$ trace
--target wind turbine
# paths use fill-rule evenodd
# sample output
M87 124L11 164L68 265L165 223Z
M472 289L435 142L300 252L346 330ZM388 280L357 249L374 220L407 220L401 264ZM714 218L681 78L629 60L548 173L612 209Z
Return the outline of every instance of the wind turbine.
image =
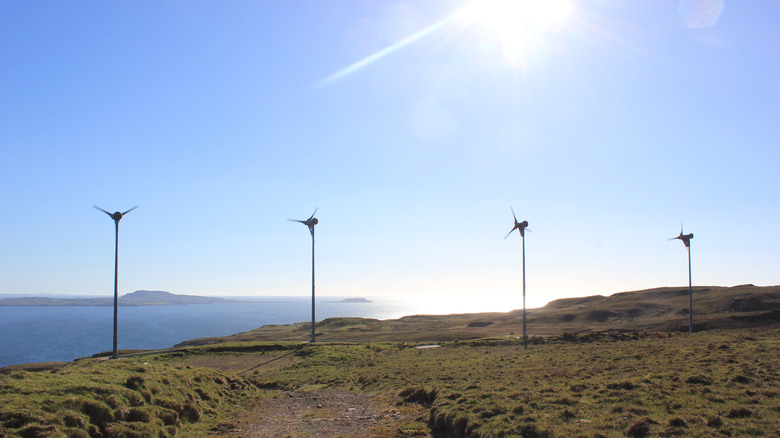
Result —
M694 237L693 233L683 234L683 226L681 222L681 230L679 236L669 239L670 240L681 240L687 249L688 255L689 279L689 328L688 332L691 333L693 332L693 323L692 296L691 266L690 245L690 240Z
M315 240L314 236L315 232L315 227L318 223L318 219L314 217L319 208L317 207L309 218L304 220L287 219L290 221L302 223L308 227L312 237L312 308L311 339L312 344L316 341L315 336Z
M113 214L93 204L93 207L105 213L114 220L115 224L115 268L114 291L114 310L113 333L113 353L112 358L118 358L118 351L117 347L118 343L118 265L118 231L119 221L127 214L138 207L137 205L128 210L123 213L118 211L113 213Z
M522 237L522 264L523 286L522 298L523 302L523 330L524 348L527 349L527 345L526 314L526 290L525 267L525 252L524 235L529 222L525 221L519 223L512 208L511 208L514 220L514 226L507 234L504 239L508 238L508 237L516 228Z

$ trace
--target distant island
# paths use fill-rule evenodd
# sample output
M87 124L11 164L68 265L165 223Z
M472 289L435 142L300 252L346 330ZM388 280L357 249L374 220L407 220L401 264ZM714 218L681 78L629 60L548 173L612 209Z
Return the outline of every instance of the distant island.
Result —
M374 302L365 298L347 298L337 301L329 301L327 302L336 303L370 303Z
M227 299L189 295L179 295L161 291L152 291L140 290L119 297L119 306L150 306L173 305L227 303L232 301ZM21 297L19 298L12 298L0 299L0 306L35 306L58 307L84 307L89 306L94 307L113 306L113 297L81 298L22 297Z

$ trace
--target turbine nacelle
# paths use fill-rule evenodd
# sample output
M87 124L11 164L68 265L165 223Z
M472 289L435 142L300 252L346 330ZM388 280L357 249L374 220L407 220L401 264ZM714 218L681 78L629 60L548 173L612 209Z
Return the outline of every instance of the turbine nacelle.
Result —
M309 218L305 220L301 220L289 219L288 217L288 221L298 222L303 224L307 226L312 234L313 237L314 231L314 226L318 224L319 223L318 219L314 217L314 216L318 210L318 206Z
M109 212L95 205L93 205L94 208L104 212L116 222L118 223L122 218L122 217L138 207L137 205L128 210L123 213L118 211L113 213L109 213Z
M505 236L505 240L516 228L518 230L522 237L523 237L528 225L528 221L526 221L518 222L518 221L512 207L509 208L513 211L512 212L514 220L514 225L510 232Z
M669 239L670 241L673 240L681 240L687 248L690 248L690 241L694 236L693 232L688 234L683 234L683 228L681 223L681 230L680 234L676 237Z

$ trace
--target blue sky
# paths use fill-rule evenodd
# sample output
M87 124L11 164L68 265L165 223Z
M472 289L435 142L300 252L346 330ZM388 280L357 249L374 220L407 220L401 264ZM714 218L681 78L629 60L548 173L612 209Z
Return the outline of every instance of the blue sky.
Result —
M552 299L687 284L687 258L683 244L666 240L678 234L681 220L695 236L692 247L694 285L778 284L780 203L780 44L780 2L726 2L712 26L690 27L680 12L709 0L671 1L581 0L557 28L533 28L512 42L490 22L462 16L465 1L289 1L1 2L0 13L0 293L31 294L56 293L110 295L113 291L113 222L92 204L114 211L140 206L120 222L120 294L145 289L204 295L307 295L310 291L310 237L306 228L286 218L306 219L317 206L317 290L320 295L423 297L493 305L495 311L519 308L521 241L518 234L502 239L512 226L511 205L532 231L526 235L528 304L541 305Z

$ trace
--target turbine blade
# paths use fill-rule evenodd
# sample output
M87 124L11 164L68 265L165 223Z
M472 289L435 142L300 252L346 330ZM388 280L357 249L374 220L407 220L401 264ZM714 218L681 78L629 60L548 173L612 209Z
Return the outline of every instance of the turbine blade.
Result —
M517 223L517 219L514 211L512 207L509 208L511 209L513 216L514 222Z
M99 210L105 213L111 217L113 218L113 215L107 211L95 205L93 205L94 208Z
M312 214L307 220L311 220L313 217L314 219L314 217L318 210L318 208L317 206Z
M292 219L288 218L288 221L294 222L305 223L304 221L300 220Z
M503 238L505 239L509 237L509 235L517 228L512 228L508 234L507 232L507 235Z
M121 214L123 215L123 216L134 210L138 208L138 205L135 206L128 210Z

